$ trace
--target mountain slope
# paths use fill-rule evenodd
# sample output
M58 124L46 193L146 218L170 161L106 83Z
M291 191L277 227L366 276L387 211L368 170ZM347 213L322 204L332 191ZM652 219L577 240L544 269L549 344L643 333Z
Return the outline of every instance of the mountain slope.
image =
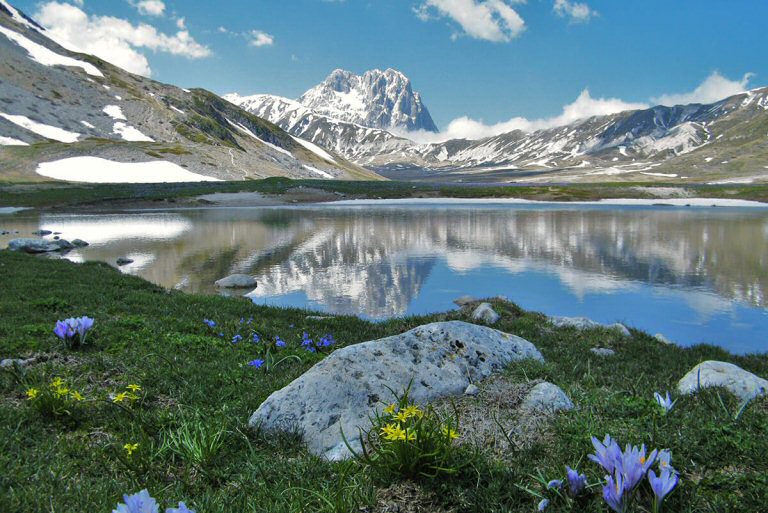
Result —
M35 173L40 163L81 156L93 156L120 162L164 162L203 177L230 180L276 176L312 178L379 179L376 174L291 136L275 125L243 110L202 89L186 90L134 75L92 56L68 51L50 39L42 28L4 1L0 5L0 169L1 180L43 179Z

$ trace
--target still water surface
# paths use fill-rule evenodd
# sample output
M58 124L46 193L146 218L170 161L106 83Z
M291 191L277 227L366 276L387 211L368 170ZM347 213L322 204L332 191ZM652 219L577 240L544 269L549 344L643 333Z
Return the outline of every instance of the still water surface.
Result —
M601 322L619 322L665 336L684 346L706 341L739 353L768 351L768 309L765 301L768 284L768 209L523 205L440 205L404 206L325 206L278 208L240 208L83 215L21 213L0 218L0 228L20 231L20 235L0 236L0 248L12 237L27 236L37 228L61 232L63 238L87 240L92 245L64 256L73 261L102 260L114 263L118 256L127 256L135 262L120 269L163 286L193 292L215 293L212 282L231 273L252 273L260 285L248 295L258 304L297 306L376 319L452 309L455 297L468 294L480 297L503 295L524 307L551 315L586 316Z

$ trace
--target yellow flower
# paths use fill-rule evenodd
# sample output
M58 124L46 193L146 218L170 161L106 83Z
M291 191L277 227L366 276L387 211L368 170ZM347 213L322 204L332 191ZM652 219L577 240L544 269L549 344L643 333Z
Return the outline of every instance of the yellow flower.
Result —
M384 426L383 426L380 431L385 437L386 439L388 435L389 435L397 428L397 424L388 424Z
M410 441L415 441L416 439L416 432L412 430L407 432L407 440Z
M113 401L115 403L119 403L123 401L128 398L128 393L126 392L122 392L114 396Z
M126 388L135 393L135 392L142 390L141 386L137 384L128 384Z
M413 405L408 405L410 406L406 407L404 411L408 418L409 417L419 417L419 418L423 417L423 413L417 406Z
M68 388L64 387L59 387L61 388L57 388L54 392L57 398L65 397L65 396L69 394L70 390Z
M405 440L406 434L404 429L398 425L390 425L389 431L385 434L384 438L389 441L394 441Z
M126 443L123 447L126 452L128 457L130 457L131 456L133 452L137 450L139 446L140 445L136 443L132 444Z
M443 427L442 430L443 434L447 437L452 440L458 438L459 436L458 432L448 427Z
M409 416L405 411L401 411L396 414L394 418L397 421L403 423L407 421L409 417Z
M77 391L72 391L74 392L70 392L70 397L76 401L83 401L85 398L81 393Z
M397 409L397 404L393 403L384 408L383 412L386 414L391 415L395 413Z
M56 378L51 382L50 387L53 388L60 388L66 382L61 378Z
M39 390L35 388L31 388L26 391L26 393L27 399L32 400L38 397L39 393Z

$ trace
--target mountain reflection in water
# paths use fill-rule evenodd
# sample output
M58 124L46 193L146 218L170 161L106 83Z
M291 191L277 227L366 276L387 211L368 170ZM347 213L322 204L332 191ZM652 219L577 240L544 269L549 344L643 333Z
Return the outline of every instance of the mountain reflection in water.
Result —
M689 343L705 340L734 348L733 343L707 339L703 334L728 338L758 337L768 326L765 293L768 282L768 212L761 209L616 208L497 206L485 208L429 205L404 207L312 207L257 209L219 209L109 215L16 215L2 226L28 233L39 228L61 232L65 239L83 238L93 245L70 253L66 258L111 261L124 255L136 261L122 269L169 288L214 293L212 282L233 272L255 275L259 286L249 294L255 302L307 307L377 319L451 308L451 300L460 295L504 295L524 306L551 314L584 315L608 322L620 320L643 329L665 331ZM743 341L743 351L767 351L768 345L763 339Z

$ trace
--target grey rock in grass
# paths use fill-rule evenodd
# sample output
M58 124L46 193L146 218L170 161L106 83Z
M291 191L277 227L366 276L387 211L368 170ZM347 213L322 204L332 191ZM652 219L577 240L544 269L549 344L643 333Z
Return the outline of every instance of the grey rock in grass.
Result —
M79 239L75 239L70 243L74 246L79 248L89 246L89 243L78 238Z
M309 316L305 317L306 320L315 321L321 321L334 319L334 317L330 316L320 316L313 315Z
M748 401L754 398L768 393L768 380L759 377L731 363L710 360L700 363L688 372L678 383L678 391L684 395L696 393L702 388L715 387L723 387L743 401Z
M475 384L469 384L466 388L464 392L464 395L471 396L476 396L479 394L480 390Z
M668 345L672 345L674 343L673 342L660 333L658 333L654 335L655 339L660 342Z
M256 279L249 275L241 274L234 274L216 281L215 286L223 288L249 288L256 287L257 283Z
M391 390L400 393L410 384L410 398L418 404L424 405L445 397L462 395L469 384L478 382L513 362L528 359L543 361L543 357L533 344L519 337L486 327L458 321L449 321L424 325L398 335L345 347L337 350L284 388L271 394L250 418L249 425L271 432L278 431L295 432L302 436L310 451L332 460L344 459L351 456L341 437L342 430L351 446L357 451L361 449L360 430L370 429L370 415L380 410L394 399Z
M494 324L500 319L500 315L494 310L491 304L487 303L482 303L472 312L472 319L477 321L481 321L490 324Z
M599 356L606 357L614 356L615 355L615 351L609 348L591 348L590 351L595 354Z
M127 257L118 257L116 261L117 266L122 266L127 265L134 262L134 260Z
M8 242L8 249L12 251L20 251L28 253L43 253L61 251L67 248L62 247L62 243L67 241L49 241L44 239L22 238L20 239L14 239Z
M588 329L599 328L614 329L618 331L623 335L627 337L631 337L631 334L627 327L620 323L614 323L609 325L605 325L585 317L573 317L553 316L548 319L555 327L570 327L581 330Z
M466 306L477 301L477 299L472 296L466 295L465 295L458 298L453 301L457 306L462 307Z
M548 382L542 382L533 387L522 402L521 409L535 413L550 414L565 411L572 410L574 406L571 400L560 387Z
M24 367L28 365L36 362L36 358L32 358L24 359L6 359L0 360L0 368L11 368L17 365L20 367Z

